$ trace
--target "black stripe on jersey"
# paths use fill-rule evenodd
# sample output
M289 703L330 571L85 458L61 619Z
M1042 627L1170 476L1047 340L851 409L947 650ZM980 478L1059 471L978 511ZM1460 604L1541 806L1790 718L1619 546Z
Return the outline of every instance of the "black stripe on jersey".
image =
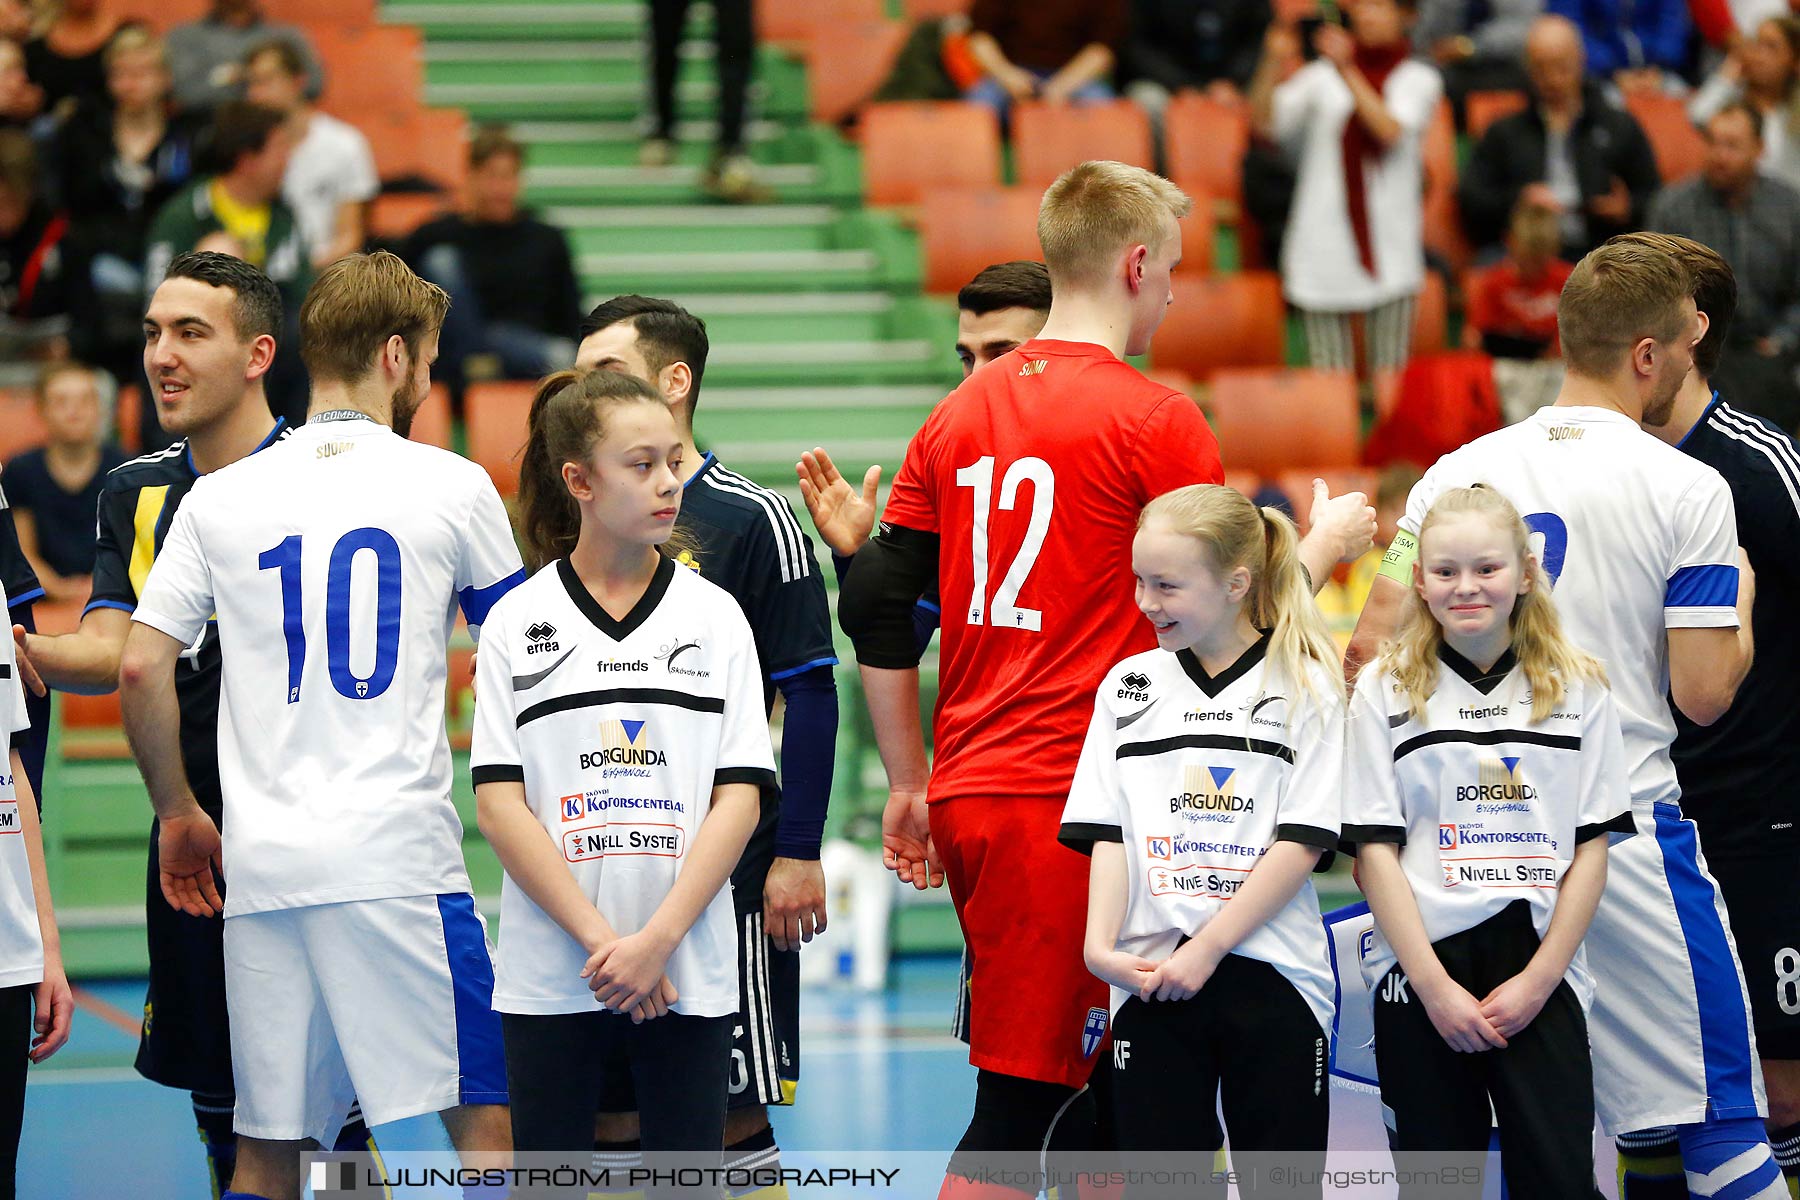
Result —
M1117 748L1115 758L1120 759L1142 756L1152 756L1183 748L1203 748L1231 750L1262 754L1279 758L1292 764L1296 756L1290 747L1276 742L1239 736L1208 734L1192 734L1144 742L1124 743Z
M730 784L752 784L761 789L773 789L777 784L777 778L774 772L765 768L743 767L717 769L715 772L713 786L718 786Z
M1116 729L1123 729L1138 721L1150 711L1150 706L1136 712L1116 719Z
M11 664L0 664L0 681L12 678L12 668Z
M1411 718L1411 713L1409 711L1389 715L1389 719L1390 729L1396 729L1407 723Z
M1636 834L1635 822L1631 812L1628 810L1605 822L1578 826L1575 837L1576 845L1609 833Z
M1122 829L1118 826L1090 823L1071 822L1062 824L1057 835L1058 842L1084 855L1091 855L1093 844L1099 842L1123 843Z
M666 705L699 712L723 713L723 698L707 697L665 689L639 688L622 688L587 691L553 698L527 707L516 717L516 726L521 727L534 720L560 712L615 703Z
M485 765L471 767L471 784L477 786L488 783L507 782L524 783L524 773L521 765Z
M1530 731L1508 729L1488 730L1468 730L1446 729L1423 734L1403 742L1395 748L1393 758L1397 761L1415 750L1446 743L1463 742L1479 745L1492 745L1514 742L1577 751L1581 749L1581 738L1577 736L1556 735Z
M1275 840L1293 842L1330 853L1335 852L1339 841L1339 834L1323 828L1297 823L1279 823L1275 833Z
M1407 844L1406 829L1402 826L1366 825L1351 824L1342 827L1338 847L1344 853L1355 856L1358 846L1371 843L1389 843L1401 848Z

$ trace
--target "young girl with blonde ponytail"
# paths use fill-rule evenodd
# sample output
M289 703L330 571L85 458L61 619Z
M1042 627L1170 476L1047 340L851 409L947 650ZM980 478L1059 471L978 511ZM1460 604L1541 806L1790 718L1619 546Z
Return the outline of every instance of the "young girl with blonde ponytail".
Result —
M541 386L531 408L521 484L521 528L536 573L495 606L483 630L471 766L481 828L505 868L493 1008L501 1013L516 1149L567 1152L592 1145L594 1117L602 1092L628 1076L638 1102L646 1162L667 1151L719 1156L724 1132L732 1029L738 1002L736 925L728 879L758 819L759 790L776 782L758 662L748 623L731 595L675 562L670 544L681 496L681 436L661 395L631 375L599 371L554 375Z
M1285 515L1256 507L1231 488L1199 484L1158 496L1142 512L1131 552L1138 607L1155 628L1159 649L1124 659L1103 678L1061 829L1061 841L1093 855L1085 952L1090 971L1112 985L1116 1123L1124 1150L1193 1151L1217 1149L1218 1129L1210 1114L1220 1089L1236 1168L1261 1151L1316 1157L1322 1167L1328 1126L1327 1043L1333 1004L1325 936L1309 875L1338 843L1344 701L1338 659L1296 556L1297 533ZM1305 1186L1279 1194L1319 1195L1316 1176Z
M1354 847L1377 934L1362 969L1374 996L1375 1055L1394 1151L1483 1152L1489 1143L1490 1108L1500 1127L1503 1169L1511 1195L1585 1200L1593 1195L1593 1085L1585 1012L1594 987L1579 949L1605 884L1608 833L1632 833L1629 787L1616 711L1600 663L1567 641L1520 513L1498 491L1479 485L1443 492L1421 522L1410 609L1394 642L1362 672L1352 701L1344 808L1344 842ZM1449 1195L1440 1182L1425 1190L1401 1188L1401 1197Z

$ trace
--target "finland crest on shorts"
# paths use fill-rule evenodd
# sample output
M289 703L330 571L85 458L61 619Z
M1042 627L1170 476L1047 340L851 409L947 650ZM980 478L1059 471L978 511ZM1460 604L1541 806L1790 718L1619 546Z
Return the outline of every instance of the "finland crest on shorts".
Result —
M1085 1058L1093 1056L1107 1032L1109 1016L1107 1008L1102 1007L1089 1008L1084 1024L1081 1037L1082 1055Z

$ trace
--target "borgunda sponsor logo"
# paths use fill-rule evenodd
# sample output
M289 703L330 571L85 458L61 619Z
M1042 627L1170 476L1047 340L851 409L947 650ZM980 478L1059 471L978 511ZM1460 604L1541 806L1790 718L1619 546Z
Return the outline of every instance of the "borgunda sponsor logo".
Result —
M1515 756L1479 758L1477 783L1460 785L1455 789L1455 799L1459 802L1473 802L1485 804L1522 802L1529 803L1537 798L1536 789L1525 781L1522 771L1522 758Z
M619 719L600 721L600 748L580 754L580 764L583 769L603 769L605 778L621 776L649 777L649 767L661 767L667 764L666 752L651 745L646 722L642 720Z
M1190 766L1184 772L1184 791L1168 799L1171 813L1191 821L1229 821L1234 819L1234 814L1254 812L1254 798L1237 796L1235 789L1236 767Z

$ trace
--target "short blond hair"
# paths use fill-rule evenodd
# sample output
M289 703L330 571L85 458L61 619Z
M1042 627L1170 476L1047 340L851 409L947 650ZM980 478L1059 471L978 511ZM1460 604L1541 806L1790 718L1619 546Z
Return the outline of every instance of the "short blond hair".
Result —
M1646 337L1665 343L1679 335L1683 329L1684 303L1692 297L1692 277L1682 258L1663 249L1616 237L1582 258L1562 289L1558 309L1558 325L1563 354L1570 372L1592 378L1606 378L1618 369L1635 343Z
M110 68L123 55L135 52L151 52L156 56L158 63L166 68L166 58L162 39L148 26L133 22L121 26L104 48L102 58L104 66Z
M1038 220L1038 234L1047 267L1054 283L1079 285L1100 283L1121 251L1140 243L1155 251L1161 247L1165 214L1180 220L1191 212L1193 200L1169 181L1145 169L1114 161L1086 161L1064 173L1043 193Z
M300 352L312 380L354 383L373 369L377 353L392 336L399 335L416 361L424 340L440 329L451 302L445 290L417 276L398 256L380 250L373 254L352 254L324 268L308 292L300 310Z

